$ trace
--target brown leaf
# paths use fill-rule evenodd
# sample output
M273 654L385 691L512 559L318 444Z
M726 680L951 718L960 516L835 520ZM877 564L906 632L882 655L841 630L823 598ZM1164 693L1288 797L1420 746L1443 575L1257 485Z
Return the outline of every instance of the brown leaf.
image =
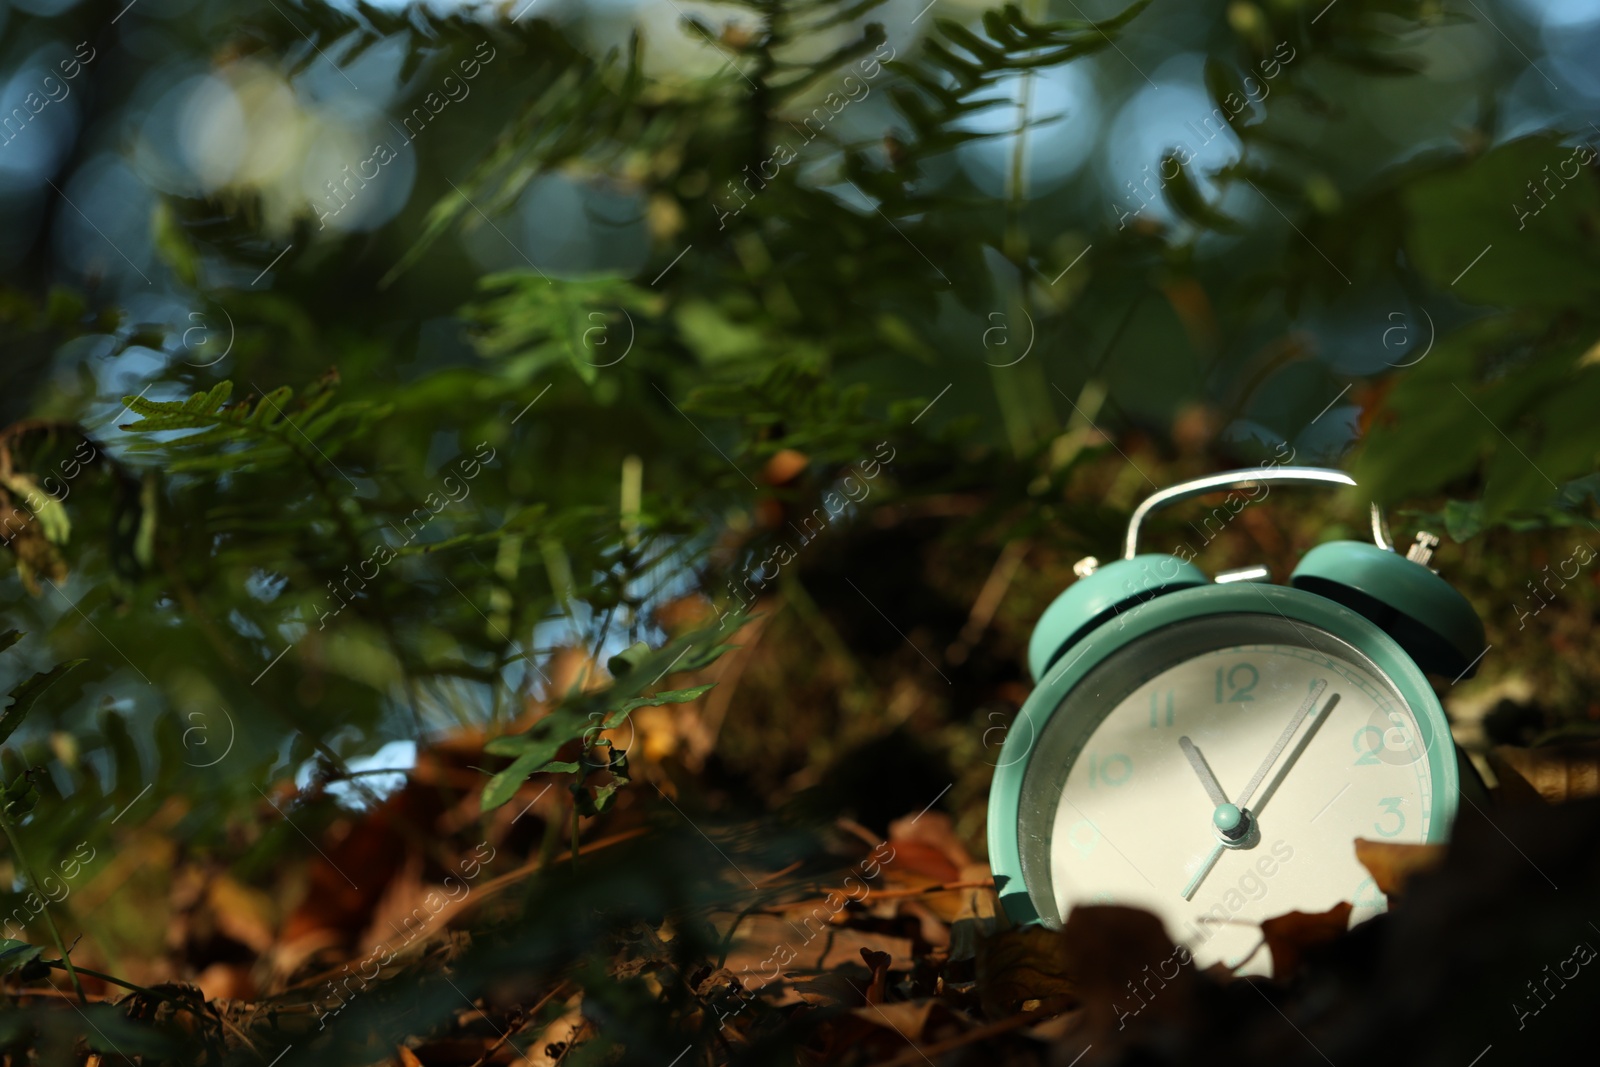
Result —
M554 651L546 665L545 673L549 681L546 699L552 702L559 700L575 687L586 693L603 689L609 682L609 674L582 648L563 647Z
M245 886L225 873L211 879L206 888L206 899L215 916L217 929L234 940L246 945L258 953L265 953L274 943L275 911L270 894Z
M825 1020L814 1023L806 1041L805 1053L797 1062L804 1064L833 1064L847 1061L865 1064L881 1063L906 1049L907 1040L915 1041L915 1037L904 1037L895 1028L910 1024L920 1028L926 1025L927 1013L918 1010L914 1002L856 1007L844 1014L829 1014Z
M892 822L889 828L889 840L895 849L897 860L942 882L959 881L961 869L972 864L974 860L954 831L952 818L946 813L929 811L916 816L906 816ZM902 859L902 842L906 846L921 846L910 850L914 855Z
M422 859L423 845L418 842L418 830L434 829L445 811L446 795L440 788L413 781L344 827L343 834L330 842L342 825L335 823L307 862L308 888L305 896L286 918L273 952L274 970L285 975L323 948L338 945L355 948L359 935L371 926L375 911L395 878ZM269 818L278 814L268 807Z
M674 637L708 624L715 616L715 607L705 595L695 592L662 603L654 609L655 622L670 635Z
M892 957L887 953L877 951L863 946L859 951L871 974L871 979L864 996L868 1005L883 1004L886 998L888 973Z
M890 970L909 971L913 964L911 940L832 924L826 905L805 910L794 909L782 914L758 914L749 916L739 927L737 939L724 964L748 990L755 991L774 982L794 979L844 966L859 967L863 948L890 955ZM779 1003L794 1003L800 998L785 990Z
M885 861L884 868L889 882L899 885L915 886L924 883L943 884L959 880L961 870L937 846L921 841L893 841L893 859Z
M1263 920L1261 928L1273 960L1273 978L1279 982L1285 982L1291 979L1298 968L1305 952L1336 940L1348 930L1352 903L1340 902L1327 911L1318 913L1295 911Z
M1035 1000L1065 1008L1076 1000L1077 986L1069 977L1064 934L1041 926L1030 926L1006 931L979 943L976 958L976 970L980 1000L986 1017L1000 1019L1018 1013L1026 1001Z
M530 1040L526 1030L513 1039L516 1049L523 1053L510 1062L517 1067L555 1067L576 1047L585 1041L591 1034L591 1027L581 1011L581 995L568 999L566 1012L547 1026Z
M868 948L891 955L891 969L909 971L913 965L912 944L909 939L845 927L833 930L826 952L818 959L818 947L812 947L809 952L802 951L796 961L795 966L812 966L819 970L828 970L846 963L855 963L862 948Z
M1192 1015L1199 980L1187 950L1171 942L1159 917L1140 909L1120 906L1078 906L1069 913L1062 932L1063 970L1083 1007L1086 1027L1108 1035L1125 1029L1130 1018L1138 1017L1140 1026L1174 1027L1185 1025Z
M901 899L893 902L894 914L899 918L914 920L917 924L919 937L930 946L937 949L948 949L951 935L950 918L942 915L928 905L928 901L938 898L947 899L956 897L957 893L931 894L922 898Z
M194 982L207 1000L225 999L242 1001L253 999L257 994L257 988L251 976L251 968L245 964L214 962L206 967L195 977Z
M1580 798L1600 795L1600 742L1574 742L1532 748L1498 745L1488 754L1489 762L1500 782L1500 791L1510 798L1526 799L1530 792L1550 803L1560 803Z
M1009 927L1009 923L999 904L997 895L993 887L975 887L948 894L934 894L930 896L930 904L956 894L960 902L955 913L949 920L951 925L949 956L951 960L967 960L973 958L981 941ZM990 874L987 864L973 864L962 871L962 881L975 881Z
M841 971L821 974L813 978L793 981L780 1003L790 1003L797 999L807 1005L818 1006L855 1008L862 1002L862 988L858 981ZM775 990L768 994L770 999Z
M18 574L30 594L36 597L43 594L35 576L40 574L58 585L67 581L67 564L55 545L43 536L41 524L31 521L31 516L26 512L0 506L0 523L10 535L6 543L15 555Z
M389 953L402 954L411 948L420 949L444 936L453 917L467 906L472 886L458 878L457 885L467 890L455 896L446 885L425 883L419 878L422 866L420 857L414 857L391 880L381 897L373 904L370 919L357 942L357 951L369 955L381 945Z
M1390 897L1403 894L1405 884L1414 874L1434 867L1444 857L1444 845L1396 843L1357 838L1354 843L1357 859L1371 874L1379 890Z
M930 1015L939 1002L929 997L919 1000L884 1003L869 1001L869 1006L854 1009L854 1014L864 1021L893 1030L907 1042L916 1043L921 1040Z

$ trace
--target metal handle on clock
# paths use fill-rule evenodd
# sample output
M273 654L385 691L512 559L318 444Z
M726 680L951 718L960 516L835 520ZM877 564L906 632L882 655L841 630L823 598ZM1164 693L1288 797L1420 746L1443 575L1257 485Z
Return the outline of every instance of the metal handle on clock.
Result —
M1133 559L1137 553L1139 528L1146 517L1162 507L1208 493L1260 485L1331 485L1356 486L1356 481L1343 471L1325 468L1285 466L1229 471L1190 480L1159 491L1144 500L1132 513L1126 535L1123 559ZM1375 539L1381 528L1381 514L1374 510L1373 516ZM1379 547L1393 548L1378 540Z

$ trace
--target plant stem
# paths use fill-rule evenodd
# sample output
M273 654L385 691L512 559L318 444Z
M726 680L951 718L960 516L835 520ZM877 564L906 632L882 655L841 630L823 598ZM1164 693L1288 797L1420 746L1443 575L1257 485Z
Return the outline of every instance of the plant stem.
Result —
M561 828L559 816L547 819L539 851L539 866L544 867L550 866L555 855L561 836Z
M1037 339L1031 307L1030 250L1028 233L1023 223L1028 202L1027 145L1036 72L1031 68L1021 71L1016 104L1016 131L1007 173L1005 197L1006 219L1001 240L1001 252L1015 271L1015 304L1005 307L1007 364L989 364L991 380L1012 451L1019 459L1032 451L1038 442L1053 433L1056 423L1047 396L1042 371L1037 361L1010 365L1010 357L1013 331L1020 344L1024 322L1028 323L1028 349ZM1045 6L1037 0L1027 0L1025 6L1030 19L1043 18ZM1015 311L1021 311L1022 322L1016 321Z
M576 795L574 795L572 814L572 829L571 862L574 874L577 870L579 853L579 813Z
M87 968L79 967L78 972L93 978L170 1003L188 1008L191 1004L179 997L163 993ZM64 957L59 961L40 961L45 966L72 972L72 964Z
M20 866L34 892L39 895L41 902L41 913L55 945L60 953L71 982L81 1004L88 1005L87 1000L60 933L48 909L47 897L24 854L17 829L4 809L4 802L0 800L0 826L8 840Z

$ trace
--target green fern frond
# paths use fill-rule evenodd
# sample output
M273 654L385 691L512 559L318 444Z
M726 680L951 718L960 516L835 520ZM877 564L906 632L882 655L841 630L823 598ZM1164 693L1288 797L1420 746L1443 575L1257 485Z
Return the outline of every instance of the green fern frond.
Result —
M129 445L129 452L162 455L169 470L218 473L241 469L266 469L315 455L326 460L385 413L386 406L364 400L334 405L332 389L312 387L304 401L291 409L295 394L293 388L284 385L254 400L228 405L233 383L224 379L207 392L197 392L184 401L155 401L140 397L125 397L126 406L142 418L120 427L135 434L165 434L182 430L200 431L175 438L144 437Z

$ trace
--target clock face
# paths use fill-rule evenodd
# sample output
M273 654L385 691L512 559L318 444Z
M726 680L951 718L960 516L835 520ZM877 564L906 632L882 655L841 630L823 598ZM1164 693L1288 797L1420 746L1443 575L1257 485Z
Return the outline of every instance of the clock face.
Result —
M1075 684L1038 738L1021 790L1022 865L1031 896L1045 922L1059 922L1075 904L1116 903L1145 908L1161 917L1174 940L1187 946L1201 967L1218 961L1245 974L1271 972L1257 923L1290 911L1322 912L1345 900L1353 904L1352 924L1382 911L1387 903L1353 853L1354 837L1415 843L1437 837L1432 760L1453 756L1428 749L1431 736L1388 676L1354 646L1315 626L1276 615L1234 614L1176 622L1120 648Z

